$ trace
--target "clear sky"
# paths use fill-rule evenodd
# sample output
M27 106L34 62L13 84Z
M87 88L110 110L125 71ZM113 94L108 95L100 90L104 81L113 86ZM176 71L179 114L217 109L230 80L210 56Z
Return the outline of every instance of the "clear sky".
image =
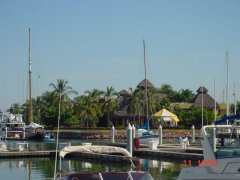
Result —
M112 86L118 91L131 87L135 88L144 77L143 48L143 38L146 42L147 66L147 77L156 87L160 87L163 83L169 84L176 90L188 88L195 92L202 83L208 89L210 95L214 96L214 79L216 79L216 96L218 101L223 101L223 91L226 85L226 61L225 52L229 51L229 76L230 96L232 101L233 84L236 83L237 101L240 97L240 82L238 81L240 64L240 0L235 0L98 0L0 0L0 108L3 112L14 103L23 103L27 98L28 45L28 30L30 26L32 34L33 96L38 96L50 89L49 83L55 83L59 77L69 81L69 85L81 95L86 90L98 89L105 90L107 86Z

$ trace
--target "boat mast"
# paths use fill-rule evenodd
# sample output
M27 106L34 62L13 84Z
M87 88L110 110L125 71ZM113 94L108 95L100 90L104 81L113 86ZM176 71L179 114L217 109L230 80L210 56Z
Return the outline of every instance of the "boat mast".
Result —
M226 52L226 58L227 72L227 76L226 91L226 114L228 117L229 113L229 106L228 102L229 98L228 95L229 97L228 93L229 95L229 77L228 66L229 60L228 56L228 52ZM227 119L227 123L228 125L228 121Z
M147 125L148 127L147 127L149 131L149 112L147 111L149 111L148 108L148 103L147 88L147 81L146 74L147 76L146 65L146 52L145 45L145 41L143 38L143 42L144 54L144 64L145 78L145 91L146 105L146 111Z
M234 100L234 114L236 115L237 114L236 109L236 97L235 86L235 82L234 85L234 94L233 92Z
M214 123L216 120L216 113L217 115L216 108L216 96L215 89L216 87L215 82L215 78L214 81Z
M31 124L33 118L32 107L32 89L31 91L32 87L32 76L31 61L31 30L29 27L29 112L28 116L29 114L29 119L28 123Z

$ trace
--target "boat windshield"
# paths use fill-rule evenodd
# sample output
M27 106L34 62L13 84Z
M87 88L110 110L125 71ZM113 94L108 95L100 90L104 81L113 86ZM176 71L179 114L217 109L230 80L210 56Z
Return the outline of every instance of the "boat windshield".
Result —
M231 143L227 145L222 147L221 149L217 150L215 154L216 154L216 158L218 159L225 158L229 158L240 157L240 140L238 139L236 140Z

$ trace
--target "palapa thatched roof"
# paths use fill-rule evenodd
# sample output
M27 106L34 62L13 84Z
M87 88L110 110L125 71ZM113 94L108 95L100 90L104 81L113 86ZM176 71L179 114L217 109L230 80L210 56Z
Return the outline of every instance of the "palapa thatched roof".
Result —
M148 80L146 79L142 80L137 86L137 88L141 89L145 89L145 88L147 84L147 88L154 88L153 84Z
M197 91L198 94L204 94L208 92L208 89L203 86L199 87L199 89Z
M124 89L120 91L119 94L121 96L129 95L129 93Z
M197 93L193 99L192 101L193 105L193 107L198 108L202 108L202 99L203 101L203 108L207 108L212 109L215 107L215 100L207 93L208 91L206 87L202 86L197 90ZM218 108L218 103L217 106Z

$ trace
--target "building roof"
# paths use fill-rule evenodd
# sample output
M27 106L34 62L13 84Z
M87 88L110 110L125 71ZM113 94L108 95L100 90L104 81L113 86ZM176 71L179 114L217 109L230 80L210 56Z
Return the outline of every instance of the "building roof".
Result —
M203 93L204 94L208 92L208 89L203 86L199 87L199 89L197 91L197 93L202 94Z
M207 92L209 91L203 86L201 86L197 91L197 93L193 99L192 101L193 105L193 107L198 108L202 108L202 99L203 101L203 108L208 108L213 109L215 106L215 101ZM218 103L217 106L218 108Z
M141 89L145 89L145 88L147 84L147 88L154 88L153 84L148 80L146 79L142 80L137 86L137 88Z
M172 103L172 106L176 108L184 110L182 109L186 109L186 110L191 108L193 105L193 103Z
M124 89L120 91L119 94L120 96L129 95L129 93Z

